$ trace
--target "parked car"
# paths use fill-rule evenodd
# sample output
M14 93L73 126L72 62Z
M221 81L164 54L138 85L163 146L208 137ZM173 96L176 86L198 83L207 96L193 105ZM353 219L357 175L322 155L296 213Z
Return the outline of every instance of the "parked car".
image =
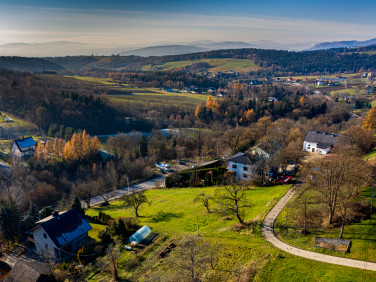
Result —
M199 165L195 164L191 166L193 167L191 168L194 168L199 167L197 166Z
M286 184L290 182L292 178L292 176L287 176L283 177L280 181L281 184Z
M181 165L187 165L183 160L179 160L178 164Z

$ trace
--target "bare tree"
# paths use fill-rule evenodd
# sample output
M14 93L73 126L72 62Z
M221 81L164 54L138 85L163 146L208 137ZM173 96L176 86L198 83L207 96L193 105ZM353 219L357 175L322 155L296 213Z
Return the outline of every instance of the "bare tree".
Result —
M210 208L210 200L214 199L213 198L212 196L208 195L204 194L206 193L203 193L199 194L199 195L195 197L194 202L202 202L202 203L205 207L207 209L207 213L211 213Z
M215 261L215 252L213 252L213 246L202 238L195 235L191 235L182 238L179 242L178 245L172 254L167 260L168 264L169 264L179 273L180 279L183 277L194 280L195 279L200 279L201 273L205 271L209 265L213 266Z
M308 175L310 175L310 187L316 190L319 195L319 199L326 207L328 211L328 224L333 223L333 218L337 210L340 196L345 188L350 187L353 189L359 189L364 187L366 181L368 181L368 170L365 161L360 157L359 153L354 146L348 146L339 148L338 147L337 154L310 164L307 168Z
M142 204L149 203L147 204L151 205L151 200L150 202L145 194L145 190L139 190L141 191L134 192L129 195L124 195L122 198L123 202L126 207L133 207L135 212L136 217L139 217L139 213L138 212Z
M223 187L216 190L215 197L216 202L220 205L220 209L224 212L234 214L237 218L240 223L244 225L244 220L245 210L251 206L247 199L246 194L247 188L240 183L232 182L233 183L227 184Z

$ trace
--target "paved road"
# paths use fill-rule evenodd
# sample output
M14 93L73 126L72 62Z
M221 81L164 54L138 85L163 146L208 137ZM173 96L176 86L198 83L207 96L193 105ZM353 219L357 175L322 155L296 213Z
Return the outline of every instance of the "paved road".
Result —
M156 183L160 181L160 186L164 186L164 182L167 175L160 175L156 177L130 186L129 187L129 192L131 193L134 191L148 189L155 187ZM127 187L116 190L115 192L108 193L106 194L110 196L110 200L113 200L119 198L128 193L128 187ZM105 202L102 196L94 196L90 201L90 206L92 206L100 204ZM86 204L82 203L84 207Z
M0 160L0 168L2 168L8 170L10 169L9 164L5 163L4 161Z
M357 268L367 270L376 271L376 263L364 261L326 255L318 253L297 248L285 243L276 237L274 230L274 225L278 217L286 205L292 199L296 192L293 186L278 202L273 208L267 215L263 221L261 229L263 237L270 243L277 248L294 255L312 260L333 264Z

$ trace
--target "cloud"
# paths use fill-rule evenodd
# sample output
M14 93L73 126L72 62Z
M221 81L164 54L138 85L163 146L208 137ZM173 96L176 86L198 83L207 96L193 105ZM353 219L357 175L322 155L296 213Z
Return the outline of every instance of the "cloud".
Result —
M9 42L37 42L59 40L68 40L100 44L132 45L166 41L175 42L201 40L240 40L250 42L260 40L271 40L283 43L288 43L308 41L326 41L350 39L368 39L373 37L376 24L356 24L330 21L269 17L222 16L131 11L127 10L69 9L24 7L1 6L0 15L0 36L2 43Z

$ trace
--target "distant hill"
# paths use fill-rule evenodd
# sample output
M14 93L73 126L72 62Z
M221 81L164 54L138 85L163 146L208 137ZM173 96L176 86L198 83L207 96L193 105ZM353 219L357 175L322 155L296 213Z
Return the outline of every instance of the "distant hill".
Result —
M372 45L376 44L376 38L364 41L358 41L354 40L350 41L338 41L328 42L324 42L317 44L307 50L321 50L337 48L346 48L359 47Z
M56 71L59 72L63 70L62 66L46 60L41 58L36 58L16 57L0 57L0 68L23 71L34 72L52 71Z
M123 52L120 53L120 55L125 56L129 56L131 55L144 57L155 56L177 55L193 53L207 51L208 49L195 46L185 45L166 45L164 46L154 46L137 49Z

